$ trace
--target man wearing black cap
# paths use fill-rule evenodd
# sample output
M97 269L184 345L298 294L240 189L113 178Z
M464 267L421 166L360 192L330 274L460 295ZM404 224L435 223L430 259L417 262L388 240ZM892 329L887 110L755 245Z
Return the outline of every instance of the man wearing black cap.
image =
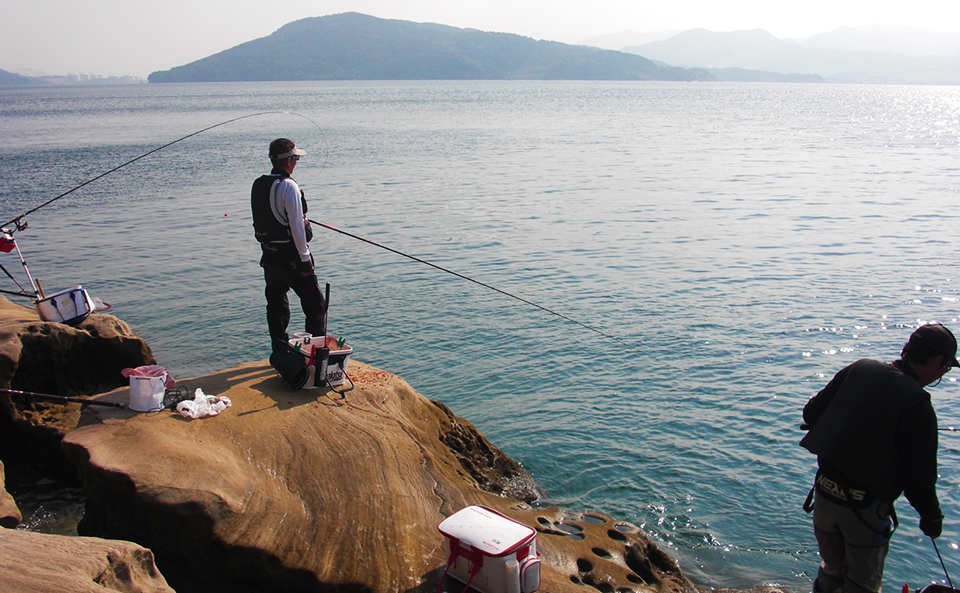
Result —
M291 288L298 295L305 317L305 331L319 336L324 334L325 302L314 271L314 262L308 244L312 237L312 231L306 217L307 205L302 191L291 176L299 159L307 153L286 138L279 138L269 144L269 157L272 163L272 173L260 177L252 184L251 201L255 235L262 249L261 265L266 283L267 319L273 353L284 350L288 341L287 328L290 318L288 292Z
M920 530L932 539L941 535L943 520L936 491L938 434L936 415L924 387L939 381L951 368L957 366L957 340L943 324L927 324L916 329L903 349L899 360L889 364L867 359L860 360L839 371L823 390L808 401L803 410L803 419L810 429L800 444L817 456L819 465L813 491L804 508L812 512L821 561L813 589L817 593L840 590L844 593L880 592L884 563L891 535L898 525L893 503L903 493L920 516Z

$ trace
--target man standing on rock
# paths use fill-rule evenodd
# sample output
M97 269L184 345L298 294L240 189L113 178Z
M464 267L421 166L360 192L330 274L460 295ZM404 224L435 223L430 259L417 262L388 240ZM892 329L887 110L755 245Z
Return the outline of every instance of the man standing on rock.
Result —
M306 218L307 206L303 192L291 176L298 160L307 153L285 138L278 138L269 144L269 157L272 163L272 172L255 180L252 187L251 200L255 237L260 243L262 254L260 264L264 271L267 320L273 353L286 349L288 340L287 329L290 319L290 310L287 294L291 288L298 295L305 317L305 331L319 336L324 334L325 303L314 269L314 261L308 243L312 238L312 230Z
M941 535L943 519L936 491L938 434L937 418L925 387L938 381L953 367L957 367L957 340L944 325L931 324L918 327L902 350L900 359L890 364L867 359L859 360L841 370L803 409L804 422L811 428L800 444L817 455L819 467L814 485L813 521L822 561L813 588L815 593L839 591L844 593L879 592L890 538L897 526L894 502L903 493L920 516L920 530L933 540ZM810 512L810 497L803 508Z

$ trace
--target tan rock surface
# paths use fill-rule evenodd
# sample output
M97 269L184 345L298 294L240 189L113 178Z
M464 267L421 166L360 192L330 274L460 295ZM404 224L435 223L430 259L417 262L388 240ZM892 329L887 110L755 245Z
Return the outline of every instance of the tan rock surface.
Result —
M64 449L82 470L87 482L87 513L80 527L81 534L132 540L153 550L162 572L179 593L229 591L435 591L445 563L438 523L469 504L484 504L536 528L543 566L543 592L583 591L584 583L604 591L692 591L696 588L682 577L676 564L637 528L601 515L571 515L554 508L536 509L518 499L535 497L527 474L494 447L467 422L418 394L399 377L352 360L349 371L357 386L343 401L327 391L291 391L265 362L248 364L183 383L206 393L230 397L233 405L218 416L189 421L170 411L143 414L92 406L85 411L79 427L64 439ZM110 401L126 401L128 391L123 388L101 396Z
M13 498L5 489L5 475L3 463L0 460L0 527L5 528L13 528L17 526L23 518Z
M131 543L104 540L95 538L55 536L0 528L0 583L4 592L29 593L102 593L115 591L125 593L174 593L156 567L153 555L150 551Z

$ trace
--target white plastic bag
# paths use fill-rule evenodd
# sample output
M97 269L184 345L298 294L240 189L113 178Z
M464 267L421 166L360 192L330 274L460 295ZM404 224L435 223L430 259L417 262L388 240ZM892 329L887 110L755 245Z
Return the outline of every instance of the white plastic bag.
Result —
M128 378L132 376L144 378L162 378L166 388L170 389L174 387L175 381L171 374L166 368L156 365L148 365L134 368L125 368L120 372L123 377Z
M184 400L177 404L176 409L183 417L194 418L194 419L217 415L232 404L228 397L220 396L213 396L205 395L199 387L195 392L194 400Z

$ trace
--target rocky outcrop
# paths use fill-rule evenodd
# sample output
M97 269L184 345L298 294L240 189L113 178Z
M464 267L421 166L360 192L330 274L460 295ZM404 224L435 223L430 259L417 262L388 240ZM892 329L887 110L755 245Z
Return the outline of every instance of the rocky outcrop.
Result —
M92 314L77 327L41 321L35 309L15 304L0 295L0 388L65 396L80 396L105 392L125 384L127 380L120 375L121 369L155 363L149 346L122 321L110 315ZM64 434L76 426L81 408L78 404L55 404L31 400L23 397L0 394L0 447L10 455L20 455L25 451L56 467L62 460L59 444Z
M62 537L0 528L0 582L4 591L22 593L100 593L111 592L134 593L174 593L155 566L153 555L150 551L132 543L81 537Z
M125 409L49 404L0 396L0 452L54 458L63 449L86 479L87 512L78 530L87 537L54 536L0 529L0 584L21 593L75 591L169 592L173 583L179 593L337 591L436 591L446 563L437 526L445 517L468 505L482 503L535 528L543 567L543 592L582 592L585 585L600 591L701 592L682 576L676 563L636 526L599 514L531 506L538 496L531 476L443 404L426 400L396 376L355 361L349 372L357 386L344 400L329 391L291 391L265 362L249 364L186 382L189 388L229 397L234 405L217 417L189 421L170 411L140 414ZM95 398L125 404L129 394L119 370L154 363L149 347L119 319L95 313L77 328L40 321L33 309L15 305L0 296L0 387L72 396L111 391ZM21 516L12 498L0 488L0 526L16 526ZM448 579L445 590L463 589Z
M79 533L134 541L152 550L165 577L178 592L435 591L446 561L437 525L446 517L468 505L483 504L535 528L543 567L543 591L582 593L584 584L602 591L695 591L672 559L636 527L599 514L580 514L530 506L537 495L526 472L493 446L474 427L442 405L425 399L397 376L351 360L349 372L356 385L343 400L329 390L291 390L265 362L253 363L185 382L189 389L229 397L233 405L217 416L190 421L171 411L141 414L106 407L90 407L82 414L79 427L64 438L63 449L82 471L87 489L87 508ZM126 401L127 390L119 389L99 397L109 401Z
M5 490L5 475L3 463L0 460L0 527L5 528L14 528L20 523L22 517L18 507L12 496Z

